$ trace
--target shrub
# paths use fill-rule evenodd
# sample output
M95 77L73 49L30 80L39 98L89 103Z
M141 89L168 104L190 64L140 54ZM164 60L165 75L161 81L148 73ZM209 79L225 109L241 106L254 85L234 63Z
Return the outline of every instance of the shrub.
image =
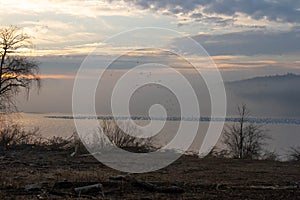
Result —
M211 158L228 158L230 156L230 152L227 152L229 151L225 149L221 149L215 146L215 147L212 148L212 149L206 157Z
M13 121L13 116L5 115L0 115L0 149L5 150L9 149L13 149L17 147L21 147L23 148L26 146L36 147L48 149L59 149L64 147L68 144L71 143L71 140L60 137L53 136L55 137L49 138L42 137L37 133L39 132L39 128L34 128L31 130L26 130L22 125L17 123Z
M138 138L140 137L137 137L141 135L141 131L135 127L131 125L126 121L104 120L103 119L100 123L99 131L107 136L107 139L98 135L95 135L92 141L97 147L101 146L103 148L109 148L113 147L109 144L113 144L113 145L128 151L137 152L149 152L155 149L152 138Z
M86 136L80 136L86 138L79 138L78 132L74 132L72 137L73 142L66 146L71 147L75 147L74 151L70 156L74 156L80 153L86 153L86 146L91 153L96 153L100 151L108 151L112 150L113 146L116 146L127 151L138 153L144 153L152 151L158 148L154 147L152 138L144 138L134 137L141 135L141 131L131 125L126 121L102 120L100 122L100 126L98 130L92 133L89 132ZM105 139L104 135L107 137Z
M291 147L289 151L288 152L289 159L292 161L300 161L300 146L296 147Z
M265 150L261 157L261 160L272 161L278 161L279 159L279 155L274 151Z
M4 149L5 150L9 148L13 148L19 145L30 144L34 144L37 134L38 130L37 128L30 131L27 131L22 127L18 124L6 125L3 126L3 122L2 125L0 129L0 148Z

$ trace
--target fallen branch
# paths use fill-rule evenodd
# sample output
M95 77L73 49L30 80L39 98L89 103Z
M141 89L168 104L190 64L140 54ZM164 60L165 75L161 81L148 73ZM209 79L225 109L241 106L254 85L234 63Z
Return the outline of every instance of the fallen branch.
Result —
M85 194L98 193L102 195L103 198L104 196L103 188L102 184L98 183L100 184L97 184L86 186L75 188L74 190L77 194L82 195L80 194Z
M184 193L184 189L174 185L172 186L159 186L155 184L144 181L133 177L128 175L119 175L117 176L113 176L109 177L111 180L124 181L131 183L131 184L139 187L152 192L167 193Z

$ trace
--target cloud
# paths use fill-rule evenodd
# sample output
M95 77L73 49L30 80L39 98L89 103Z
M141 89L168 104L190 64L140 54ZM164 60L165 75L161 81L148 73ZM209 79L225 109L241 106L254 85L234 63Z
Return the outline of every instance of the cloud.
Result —
M204 11L210 13L215 13L229 15L234 15L238 13L242 13L246 14L250 16L254 19L261 19L266 18L272 21L296 22L300 22L299 16L300 12L297 10L300 6L300 2L297 0L289 0L285 1L275 0L269 1L271 0L254 0L250 1L246 0L230 0L222 1L212 0L207 6Z
M40 77L42 79L73 79L76 77L72 75L56 74L41 74Z
M100 16L138 16L143 13L143 10L147 10L161 14L170 15L177 17L179 21L179 25L183 25L190 22L199 22L209 24L213 23L220 26L229 25L240 25L239 20L240 16L246 16L251 18L252 22L259 23L258 20L265 20L279 22L300 23L300 2L297 0L288 0L284 1L276 0L217 0L190 0L186 1L178 0L117 0L91 0L87 1L75 0L39 0L26 0L20 1L14 0L8 1L0 0L4 13L23 13L38 14L48 12L59 14L66 14L71 16L96 18ZM249 26L253 26L253 24L248 24Z
M29 56L40 55L62 55L75 53L78 54L87 54L92 51L94 47L102 45L97 41L101 41L104 37L104 35L96 32L96 31L88 31L84 25L72 22L66 22L54 20L40 20L36 21L24 21L19 23L24 26L23 30L31 36L32 43L38 45L29 51L23 53Z
M298 23L300 22L299 14L300 16L300 2L297 0L288 0L284 1L278 0L212 0L190 0L186 1L178 0L124 0L124 1L141 9L148 10L174 16L186 18L184 20L209 22L210 20L216 23L225 20L225 23L230 23L237 18L240 13L248 16L255 20L262 20L266 19L269 21L283 22ZM110 3L116 0L109 0ZM214 20L211 16L216 17ZM213 15L218 15L217 17Z
M248 56L265 54L266 55L277 55L296 54L300 53L300 28L295 28L289 31L279 31L275 32L267 31L250 31L238 32L215 35L202 34L191 37L201 44L208 52L211 56L218 55L244 55ZM181 38L174 41L176 45L184 46L185 42L185 38ZM185 50L190 53L193 53L193 50L188 47L185 47Z
M4 0L0 0L1 7L3 13L15 13L25 13L38 14L47 12L51 12L57 14L65 14L82 17L89 17L94 18L100 16L125 16L132 15L132 13L128 11L128 7L120 2L116 3L113 3L105 1L90 0L86 1L76 0L24 0L20 1L16 0L12 0L8 1Z

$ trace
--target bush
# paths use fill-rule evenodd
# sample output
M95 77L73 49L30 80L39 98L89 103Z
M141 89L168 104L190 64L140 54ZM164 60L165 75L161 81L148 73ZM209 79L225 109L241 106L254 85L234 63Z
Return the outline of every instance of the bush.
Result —
M34 129L30 131L27 131L22 127L18 124L6 125L3 126L3 123L0 129L0 148L4 149L5 150L9 148L13 148L19 145L30 144L34 144L37 135L38 129Z
M289 151L288 152L289 159L292 161L300 161L300 146L296 147L291 147Z
M129 124L129 123L125 121L105 120L100 121L100 126L98 130L92 133L88 133L85 138L79 138L78 133L74 132L72 137L73 142L66 146L70 147L74 147L74 151L70 156L74 156L80 153L87 153L86 147L88 147L88 150L93 153L96 153L100 151L110 151L114 146L118 147L127 151L138 153L145 153L150 152L157 149L153 144L152 138L144 138L134 137L141 135L141 131L134 127ZM107 138L103 137L103 133L107 137Z
M3 150L13 149L17 147L21 147L23 148L26 146L36 147L48 149L56 149L65 148L71 141L70 139L66 139L61 137L57 137L55 136L51 138L46 138L42 137L38 134L39 130L39 128L35 128L31 130L26 130L22 125L12 121L13 117L8 115L0 115L0 149Z
M112 146L111 144L118 147L128 151L135 152L149 152L156 149L153 144L152 138L140 138L137 136L141 135L141 131L135 127L131 125L126 121L104 120L100 122L99 132L89 136L94 138L89 138L84 141L86 144L88 140L89 142L88 147L95 147L95 149L99 149L99 146L103 150L104 148L109 150ZM99 136L99 134L104 134L107 138L102 137L104 136Z
M126 121L104 120L100 122L100 126L104 134L107 136L111 143L118 147L123 149L126 150L134 152L148 152L154 150L155 148L154 149L152 138L138 138L140 137L137 137L141 135L141 131L135 127L131 125ZM107 145L107 142L103 142L106 143L103 145Z
M221 149L215 146L215 147L212 148L212 149L206 157L211 158L226 158L230 157L230 153L229 151L225 149Z
M38 142L36 139L35 145L40 147L44 147L49 150L56 150L63 149L65 150L73 147L73 146L71 138L66 138L55 136L54 136L50 138L40 138L40 139Z
M279 155L274 151L265 150L261 157L261 160L272 161L278 161L279 159Z

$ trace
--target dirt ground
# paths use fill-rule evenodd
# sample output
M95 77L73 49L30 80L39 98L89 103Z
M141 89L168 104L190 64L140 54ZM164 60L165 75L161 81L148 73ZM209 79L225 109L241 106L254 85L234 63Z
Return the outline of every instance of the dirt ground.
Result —
M300 199L300 163L292 162L257 161L210 158L201 159L191 156L184 156L168 167L154 172L142 174L135 174L129 175L135 179L141 181L157 188L181 188L183 192L150 189L129 181L121 180L111 180L110 177L124 174L103 165L92 157L70 157L70 152L59 150L60 151L34 150L19 150L0 152L0 199L221 199L225 200L230 199L252 199L267 200L284 199L293 200ZM74 188L96 184L102 183L102 189L98 189L84 193L75 193Z

